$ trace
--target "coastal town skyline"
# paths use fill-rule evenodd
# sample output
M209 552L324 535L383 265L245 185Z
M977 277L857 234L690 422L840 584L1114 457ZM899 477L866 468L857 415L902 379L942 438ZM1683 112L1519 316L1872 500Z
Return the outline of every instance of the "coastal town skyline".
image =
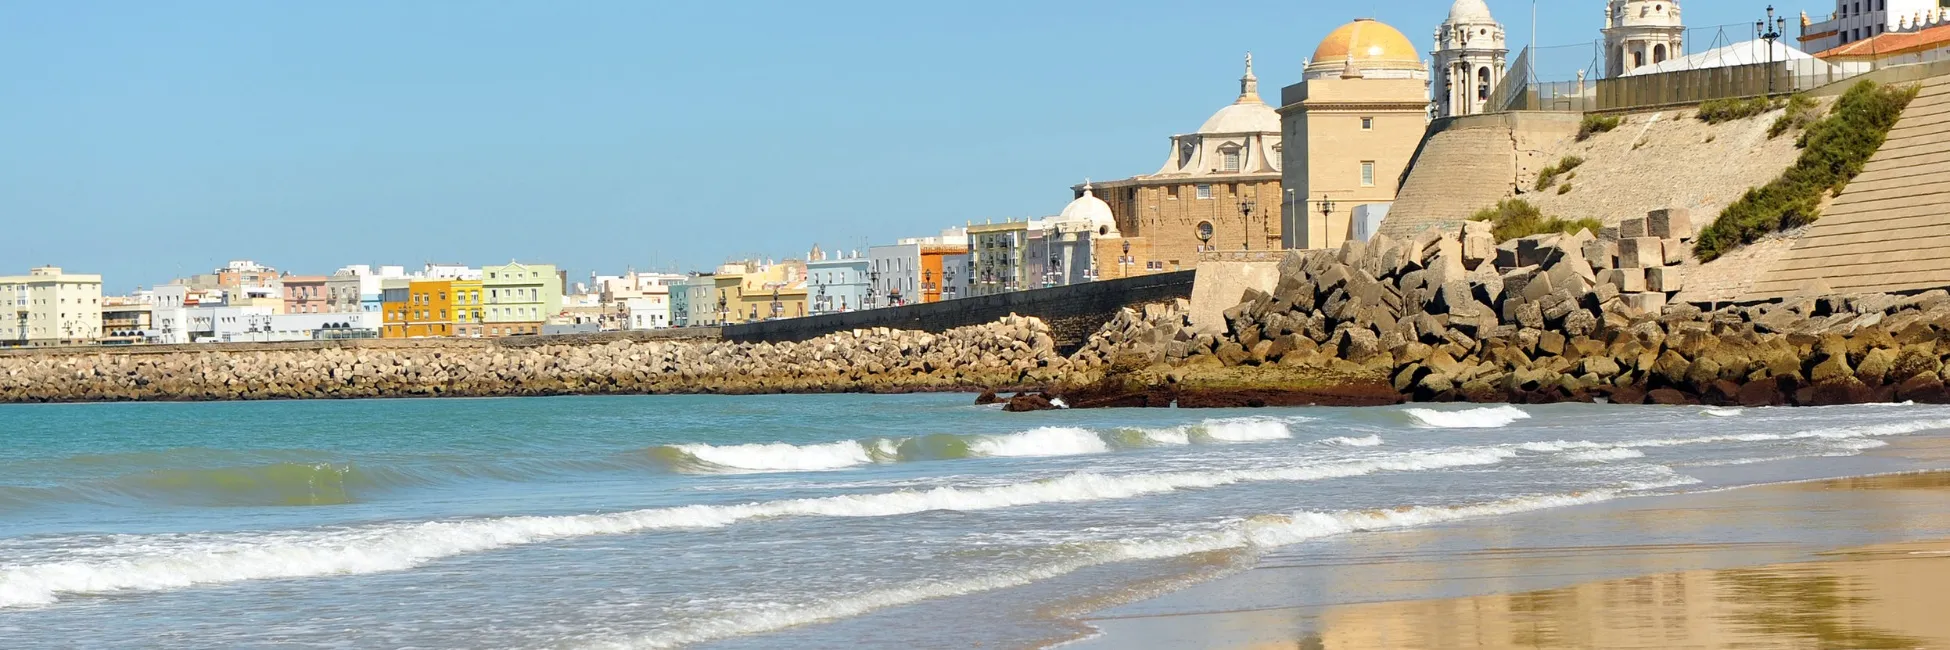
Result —
M10 60L45 64L10 75L27 100L0 109L15 155L0 163L19 184L0 188L0 211L28 216L0 246L10 274L44 263L105 276L105 291L122 292L202 272L241 257L318 275L349 264L548 260L583 278L591 272L708 270L729 259L792 257L815 245L842 252L929 234L963 223L1054 215L1068 202L1067 185L1146 172L1166 136L1187 132L1229 96L1241 54L1252 50L1269 99L1294 80L1318 37L1350 17L1268 3L1239 9L1287 19L1249 21L1223 42L1162 50L1143 36L1169 29L1172 22L1134 6L1114 29L1077 29L1090 5L1049 8L1050 19L1009 25L972 14L956 21L954 53L919 47L939 16L895 12L807 39L841 39L877 30L908 36L888 43L819 48L819 61L772 58L784 45L745 45L655 66L596 63L577 54L631 47L617 26L597 26L602 11L630 16L637 7L601 6L537 15L515 8L460 13L451 6L293 10L214 5L91 16L54 7L0 9L29 36L0 46ZM552 54L522 66L487 49L525 20L537 34L573 26L598 32L585 39L548 36ZM1539 40L1547 44L1595 39L1598 11L1559 5L1539 7ZM1421 49L1449 3L1429 0L1373 7L1374 17L1401 28ZM774 131L734 128L774 92L789 94L811 128ZM1529 38L1529 3L1488 2L1510 30L1512 57ZM1053 44L1038 57L1071 64L1013 68L1006 42L1024 38ZM1735 24L1760 8L1689 6L1691 25ZM387 68L385 51L454 45L450 58L420 59L415 69ZM358 49L320 37L321 30L363 18L373 20ZM741 16L761 35L792 28L785 16ZM644 89L654 80L705 100L684 103ZM511 102L497 84L549 89ZM438 20L426 43L408 45L406 35ZM545 69L570 60L586 62L581 76ZM416 83L450 90L435 102ZM627 104L653 109L632 117Z

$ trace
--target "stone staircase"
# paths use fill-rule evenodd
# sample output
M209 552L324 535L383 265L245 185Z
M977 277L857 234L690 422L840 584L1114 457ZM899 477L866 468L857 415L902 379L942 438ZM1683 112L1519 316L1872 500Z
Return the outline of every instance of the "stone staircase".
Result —
M1504 123L1493 123L1441 130L1425 139L1379 232L1398 241L1410 240L1423 231L1433 229L1449 233L1460 232L1462 223L1481 209L1493 206L1511 192L1517 174L1515 142L1512 129Z
M1773 299L1801 293L1836 294L1900 292L1950 287L1950 75L1922 81L1919 96L1909 105L1884 144L1859 175L1781 261L1761 277L1745 300Z

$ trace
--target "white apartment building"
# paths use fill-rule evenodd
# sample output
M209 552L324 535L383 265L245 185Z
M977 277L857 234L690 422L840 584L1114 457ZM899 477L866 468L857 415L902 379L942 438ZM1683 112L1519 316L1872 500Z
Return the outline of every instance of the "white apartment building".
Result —
M1842 45L1871 38L1887 32L1911 30L1941 23L1941 18L1950 7L1950 0L1836 0L1836 10L1825 19L1804 19L1800 39L1802 51L1817 54Z
M27 276L0 276L0 346L45 346L94 343L102 335L102 309L101 275L66 274L59 267L39 267L31 270Z

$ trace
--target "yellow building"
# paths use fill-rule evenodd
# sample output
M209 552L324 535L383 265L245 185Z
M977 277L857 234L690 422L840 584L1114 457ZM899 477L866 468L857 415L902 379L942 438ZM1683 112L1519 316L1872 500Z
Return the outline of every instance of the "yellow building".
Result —
M1303 82L1283 89L1280 113L1284 144L1283 187L1288 193L1281 205L1283 245L1290 249L1336 248L1356 233L1355 213L1380 215L1395 198L1402 174L1415 153L1429 124L1429 74L1416 47L1398 30L1371 19L1358 19L1333 31L1319 46L1305 69Z
M706 323L735 324L807 316L810 308L805 263L796 259L775 263L745 262L722 265L713 277L713 303L705 306L694 305L690 308L693 319L702 314Z
M482 280L451 280L453 318L451 336L477 338L483 336L485 329L484 289Z

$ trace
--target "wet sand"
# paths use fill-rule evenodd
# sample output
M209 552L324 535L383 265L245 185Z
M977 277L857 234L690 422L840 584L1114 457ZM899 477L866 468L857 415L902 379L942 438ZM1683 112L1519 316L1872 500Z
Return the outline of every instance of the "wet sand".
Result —
M1436 528L1369 534L1341 542L1349 547L1340 561L1286 562L1276 553L1246 572L1083 618L1101 634L1063 646L1070 649L1397 649L1690 648L1950 649L1950 472L1938 471L1775 485L1634 500ZM1942 467L1950 458L1950 437L1907 441L1873 454Z

